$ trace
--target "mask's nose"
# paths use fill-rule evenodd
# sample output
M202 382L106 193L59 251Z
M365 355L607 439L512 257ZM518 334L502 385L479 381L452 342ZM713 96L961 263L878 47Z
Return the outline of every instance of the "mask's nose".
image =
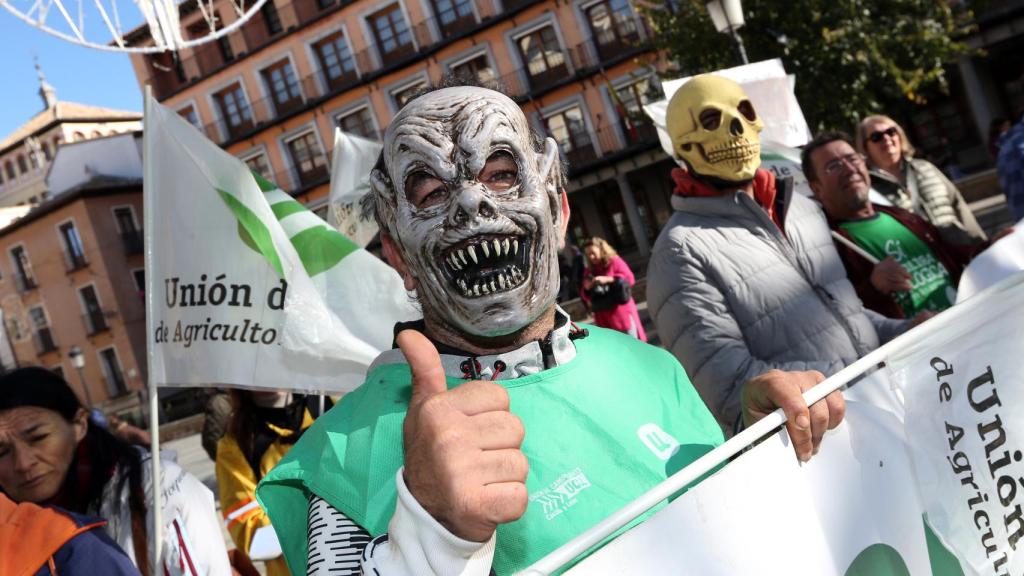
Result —
M497 208L482 184L475 183L461 187L455 202L449 212L448 221L450 225L463 225L477 218L492 219L497 215Z
M742 124L738 118L734 118L730 123L730 133L734 136L738 136L744 134L744 128Z

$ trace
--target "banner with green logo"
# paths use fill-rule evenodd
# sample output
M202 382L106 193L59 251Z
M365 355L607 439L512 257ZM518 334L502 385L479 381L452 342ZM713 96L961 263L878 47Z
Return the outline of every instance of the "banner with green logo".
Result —
M394 322L419 317L396 271L320 219L276 185L252 173L244 163L217 147L177 115L151 100L146 108L145 195L148 336L151 349L150 377L157 386L226 386L282 388L344 392L361 383L367 366L381 350L390 348Z

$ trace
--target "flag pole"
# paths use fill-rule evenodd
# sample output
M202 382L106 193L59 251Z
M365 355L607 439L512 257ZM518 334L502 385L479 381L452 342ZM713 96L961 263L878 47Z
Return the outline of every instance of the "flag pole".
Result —
M152 370L154 365L153 316L155 309L153 305L154 294L152 273L154 269L152 262L153 205L150 196L155 184L152 175L152 163L156 156L152 149L152 136L151 122L153 101L151 87L147 84L145 88L145 95L143 129L143 203L145 230L144 251L147 288L145 292L146 304L147 363L149 367L147 385L149 405L149 424L151 440L150 453L152 492L152 507L150 511L153 521L150 530L151 542L150 575L159 575L162 535L162 503L159 426L159 405L157 388Z
M831 234L833 238L867 260L874 265L880 264L880 260L869 253L852 241L846 238L837 232L832 230Z

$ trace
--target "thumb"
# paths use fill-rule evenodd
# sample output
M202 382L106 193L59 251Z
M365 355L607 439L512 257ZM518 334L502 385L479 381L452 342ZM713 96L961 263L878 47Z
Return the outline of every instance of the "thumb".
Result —
M409 404L414 404L432 396L447 391L447 385L439 354L433 344L420 332L413 330L404 330L397 336L397 342L410 367L412 375L412 398Z

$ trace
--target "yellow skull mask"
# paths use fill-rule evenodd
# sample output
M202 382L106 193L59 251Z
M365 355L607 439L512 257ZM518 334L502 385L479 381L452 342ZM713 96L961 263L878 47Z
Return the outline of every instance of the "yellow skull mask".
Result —
M760 147L759 134L763 128L763 123L743 89L736 82L719 76L701 75L690 80L676 91L668 106L666 120L667 128L676 155L684 160L696 174L730 182L751 180L760 164Z

